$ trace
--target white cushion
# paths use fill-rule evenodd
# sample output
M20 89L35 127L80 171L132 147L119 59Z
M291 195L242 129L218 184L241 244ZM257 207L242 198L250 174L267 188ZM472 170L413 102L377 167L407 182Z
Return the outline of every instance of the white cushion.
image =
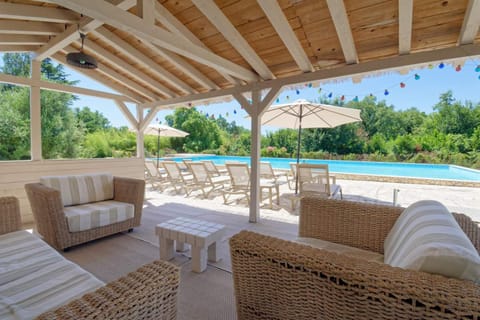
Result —
M102 286L103 283L88 272L62 257L59 253L37 237L24 230L0 235L0 319L4 320L25 319L32 319L44 312L64 304Z
M62 176L46 176L40 178L40 182L44 185L60 191L63 205L66 206L82 204L99 201L113 199L114 192L113 189L113 175L106 173L100 174L91 174Z
M110 200L108 201L103 201L67 207L64 208L64 212L67 220L69 232L75 232L87 230L120 222L130 219L134 217L134 206L133 204Z
M444 275L444 276L480 282L480 256L471 242L446 207L436 201L424 200L415 203L406 208L399 217L384 242L384 262L392 266Z

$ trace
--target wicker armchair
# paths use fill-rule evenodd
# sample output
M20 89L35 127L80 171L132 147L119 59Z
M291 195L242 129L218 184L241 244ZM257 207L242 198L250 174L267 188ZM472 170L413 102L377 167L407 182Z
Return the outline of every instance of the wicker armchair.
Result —
M161 319L165 320L176 319L177 307L177 297L180 278L180 271L178 267L170 263L162 261L154 261L125 276L102 287L54 310L42 314L36 319L49 320L60 319L64 320L91 319L139 319L152 320ZM0 235L21 230L21 219L18 199L14 197L0 197Z
M480 319L480 285L470 281L452 279L437 275L391 267L382 263L352 257L247 231L243 231L230 239L234 283L238 319ZM301 202L299 236L315 238L372 251L383 254L383 241L403 208L375 205L309 197L305 197ZM465 215L455 214L457 220L476 248L480 249L480 227Z
M52 188L47 187L40 183L34 183L26 184L25 188L35 220L36 230L43 238L47 243L59 250L63 250L70 247L109 235L129 230L140 225L145 189L145 180L120 177L113 177L114 191L114 200L133 204L135 207L134 217L124 221L83 231L73 232L69 231L66 220L60 192Z

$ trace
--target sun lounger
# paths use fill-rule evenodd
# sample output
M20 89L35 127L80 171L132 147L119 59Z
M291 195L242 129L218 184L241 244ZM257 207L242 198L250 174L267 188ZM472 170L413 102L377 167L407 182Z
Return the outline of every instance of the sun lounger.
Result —
M169 182L168 177L163 167L164 166L159 163L160 167L162 168L157 168L155 163L151 160L145 160L145 177L146 183L150 183L151 184L153 188L158 189L163 192Z
M201 189L203 194L205 198L208 198L209 194L214 191L223 189L230 183L230 179L226 176L222 177L218 176L215 177L211 176L206 167L205 163L201 162L190 162L189 165L191 171L193 175L194 184L200 189Z
M278 182L281 177L283 177L287 178L287 172L275 172L272 167L270 162L260 162L260 177L266 179L270 179L275 181Z
M194 188L194 184L193 175L189 174L183 174L180 168L178 163L174 161L163 161L162 164L165 169L170 183L178 194L181 189L185 190L186 194L190 195Z
M207 169L211 176L215 176L228 175L228 172L226 168L220 168L211 160L201 160L205 165Z

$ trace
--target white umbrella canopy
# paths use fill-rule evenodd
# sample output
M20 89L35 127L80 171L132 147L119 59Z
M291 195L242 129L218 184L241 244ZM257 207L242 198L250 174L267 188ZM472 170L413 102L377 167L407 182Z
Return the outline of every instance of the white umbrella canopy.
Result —
M344 124L361 121L360 114L360 110L323 104L313 103L303 99L290 103L277 105L273 105L262 115L262 125L269 125L278 127L295 129L304 128L332 128Z
M160 136L167 137L184 137L190 134L186 132L166 125L156 124L151 124L145 129L144 134L149 135L157 135L157 158L156 163L158 168L159 161L160 141Z
M262 115L262 125L269 125L284 128L298 129L297 154L297 164L299 163L301 139L301 132L302 128L333 128L344 124L362 121L360 117L360 110L323 104L313 103L303 99L299 99L291 103L274 105ZM295 193L297 193L298 183L296 183Z

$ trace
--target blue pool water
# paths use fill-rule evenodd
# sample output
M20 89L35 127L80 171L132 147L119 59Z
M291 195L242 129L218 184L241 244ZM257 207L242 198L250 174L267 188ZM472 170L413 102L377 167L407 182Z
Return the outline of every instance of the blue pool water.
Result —
M384 176L408 177L432 179L472 181L480 181L480 171L452 165L434 164L395 163L383 162L350 161L340 160L323 160L301 159L300 162L316 164L328 164L330 172L350 174L358 174ZM241 161L250 164L250 157L224 156L206 155L204 156L192 156L187 158L195 161L202 160L211 160L216 164L225 164L225 161ZM272 158L262 157L261 160L270 162L273 168L284 169L289 169L289 163L297 161L295 159L285 158ZM170 160L181 161L182 158L167 158Z

